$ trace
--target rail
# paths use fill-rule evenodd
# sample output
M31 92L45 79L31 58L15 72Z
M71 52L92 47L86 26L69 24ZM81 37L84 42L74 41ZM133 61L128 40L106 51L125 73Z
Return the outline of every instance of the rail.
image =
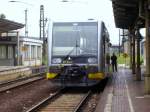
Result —
M85 94L85 96L77 106L73 112L79 112L79 111L82 106L83 104L84 106L84 104L90 95L91 93L91 92L90 90L87 94L86 96Z
M40 102L39 103L28 110L25 112L34 112L40 108L44 105L46 104L44 103L50 102L48 101L52 100L58 96L62 93L62 90L63 92L65 88L63 88L59 90L55 93L46 98Z
M49 111L48 112L58 111L62 112L60 111L74 112L78 112L83 104L87 101L86 100L91 93L91 91L87 92L83 94L83 93L81 94L80 92L80 94L64 92L65 89L61 89L61 90L45 99L27 111L25 112L33 112L38 111L45 112Z

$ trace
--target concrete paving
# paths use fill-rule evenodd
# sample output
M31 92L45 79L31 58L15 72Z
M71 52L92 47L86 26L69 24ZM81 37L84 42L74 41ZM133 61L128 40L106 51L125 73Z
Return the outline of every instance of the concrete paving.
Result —
M144 79L142 74L142 81L135 81L133 76L132 71L126 68L119 68L119 70L118 72L114 72L107 85L106 88L103 93L101 99L100 99L95 112L149 112L150 110L150 96L144 94Z

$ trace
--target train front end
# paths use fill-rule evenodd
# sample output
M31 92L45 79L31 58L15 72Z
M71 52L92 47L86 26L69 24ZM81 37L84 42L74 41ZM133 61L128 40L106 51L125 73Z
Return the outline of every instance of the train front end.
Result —
M97 22L54 22L49 32L48 45L48 64L49 68L47 74L47 79L51 80L54 84L62 86L92 86L96 84L101 80L104 78L104 74L101 70L100 57L100 53L101 51L99 43L100 43L100 36L101 38L99 27L99 23Z

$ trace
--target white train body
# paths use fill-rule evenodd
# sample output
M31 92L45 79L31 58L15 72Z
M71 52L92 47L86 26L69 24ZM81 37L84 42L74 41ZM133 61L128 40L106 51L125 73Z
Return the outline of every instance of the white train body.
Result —
M97 84L98 82L106 77L106 68L105 59L106 55L109 51L109 37L108 32L103 22L95 21L85 21L83 22L54 22L49 26L48 41L48 66L49 68L47 74L47 79L49 79L56 84L68 86L91 86Z

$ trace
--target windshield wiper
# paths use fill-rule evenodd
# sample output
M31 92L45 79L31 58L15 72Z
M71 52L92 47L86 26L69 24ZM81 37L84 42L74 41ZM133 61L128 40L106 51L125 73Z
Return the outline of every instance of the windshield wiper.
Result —
M73 48L66 56L67 57L64 57L63 61L68 59L74 50L76 49L76 56L77 54L77 48L79 47L77 43L77 42L76 40L76 44Z

